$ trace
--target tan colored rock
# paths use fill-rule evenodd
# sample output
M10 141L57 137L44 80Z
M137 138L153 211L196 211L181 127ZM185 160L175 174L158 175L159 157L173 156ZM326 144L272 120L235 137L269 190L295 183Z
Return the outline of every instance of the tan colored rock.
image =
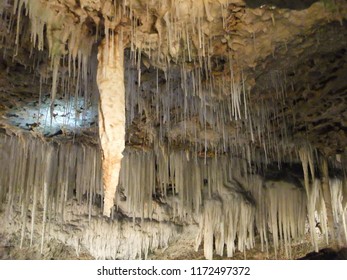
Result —
M121 165L122 153L125 146L125 100L123 54L123 49L119 43L118 36L116 33L114 40L110 40L109 45L106 45L105 39L99 47L98 61L99 61L97 77L97 81L100 94L99 111L99 134L102 152L102 165L104 189L104 215L110 216L111 210L114 204L114 199L119 179L119 173Z

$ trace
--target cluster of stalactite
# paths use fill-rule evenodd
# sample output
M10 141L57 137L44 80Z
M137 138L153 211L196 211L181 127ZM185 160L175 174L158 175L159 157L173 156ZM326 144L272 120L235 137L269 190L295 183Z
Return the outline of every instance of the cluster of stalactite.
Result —
M318 250L318 237L324 236L325 242L335 242L346 243L346 180L341 177L324 179L324 173L307 182L306 164L312 164L308 148L300 150L305 176L296 182L283 180L265 179L249 167L246 161L227 156L203 158L190 151L169 150L160 146L150 151L127 148L122 161L119 186L110 221L102 217L103 190L101 176L101 160L99 147L68 142L64 143L47 142L24 134L19 136L0 136L1 158L0 183L1 229L5 232L22 232L18 246L40 246L42 251L50 239L55 238L75 247L77 253L82 246L97 258L146 258L154 249L166 247L173 241L179 239L183 224L198 225L196 232L196 249L203 242L205 258L213 258L213 254L232 256L237 250L243 252L254 247L259 241L263 251L273 250L284 252L289 259L292 245L305 239L308 223L313 247ZM328 184L330 195L326 197L324 184Z
M328 158L316 155L309 145L300 145L299 150L290 140L286 120L277 104L285 105L287 82L278 75L272 76L273 103L260 102L249 107L251 99L242 68L233 61L231 52L220 58L213 57L211 37L206 32L209 21L220 20L221 30L226 29L228 1L220 1L217 8L208 1L191 1L188 6L181 1L160 1L159 11L155 25L157 34L145 35L137 21L140 1L105 1L102 12L102 29L99 17L93 18L96 32L89 32L90 18L81 16L77 24L74 16L66 11L57 12L48 1L15 0L11 11L9 2L0 3L0 15L6 26L0 30L0 45L16 44L14 51L3 46L4 54L19 59L21 45L30 45L32 67L39 74L41 83L51 83L50 117L54 116L55 100L59 95L69 103L73 96L77 105L79 98L84 98L83 110L90 108L94 97L99 97L99 121L100 147L79 143L46 141L23 134L16 136L0 135L0 203L4 230L20 229L20 246L39 244L43 251L48 238L58 238L78 248L84 245L96 258L127 258L146 257L150 251L167 246L172 238L179 238L179 225L188 224L198 225L196 247L203 243L206 258L212 258L214 253L231 257L236 250L243 251L254 247L259 235L262 250L283 250L289 258L292 243L303 239L306 233L305 226L307 221L314 250L319 250L318 234L324 234L326 242L347 242L346 223L346 180L343 174L335 178L329 172ZM264 180L259 174L269 161L278 161L279 168L287 155L286 162L301 161L304 175L301 184ZM138 120L143 121L150 150L128 148L122 153L126 140L131 146L133 130L125 140L125 130ZM74 225L84 229L73 236L61 234L55 227L63 229L74 224L76 217L86 217ZM157 1L146 1L147 17ZM123 64L124 47L127 43L131 52L126 51L128 62ZM146 80L143 68L156 80ZM101 213L111 217L111 222L106 221ZM219 76L213 74L215 68L221 69ZM130 26L123 22L123 18L130 19ZM98 66L96 52L97 43L99 47Z
M160 5L160 9L169 11L157 23L159 44L153 49L148 45L148 38L142 38L141 31L133 19L129 32L121 23L124 17L132 19L138 17L136 4L131 1L127 5L120 0L103 6L104 30L101 34L98 27L99 21L92 18L97 27L95 33L87 31L88 19L81 16L78 25L74 16L63 9L58 13L49 2L42 3L25 0L14 1L14 13L5 8L1 13L8 32L16 36L2 36L1 40L9 44L13 39L17 49L12 55L17 57L19 46L29 42L34 54L32 61L34 69L39 69L40 83L50 78L51 85L50 118L55 115L55 101L58 95L67 101L66 115L78 114L91 108L97 92L96 83L99 90L99 133L102 152L102 164L104 188L104 215L110 215L119 175L120 164L125 143L126 118L125 113L125 104L128 110L128 125L133 122L135 115L157 127L157 133L161 142L167 138L175 140L189 136L188 144L198 152L204 151L205 161L209 150L215 153L229 152L247 157L249 164L255 153L255 149L262 149L266 160L270 157L279 159L287 148L286 141L276 141L271 133L270 115L277 117L279 113L270 106L262 106L248 110L249 93L246 88L242 70L232 60L231 54L217 63L212 56L213 47L203 29L205 28L204 22L209 22L215 17L219 19L221 26L225 25L228 1L220 2L220 6L212 9L206 1L198 1L192 4L193 15L188 16L185 8L178 2ZM144 86L142 76L143 52L158 66L156 75L155 92L141 96ZM130 36L130 69L125 69L128 77L125 82L123 61L124 49L123 41ZM223 78L214 78L212 67L223 67ZM170 62L177 61L180 56L185 58L181 66L172 68ZM85 99L83 106L77 110L77 102L81 97ZM72 96L75 100L75 109L68 105ZM98 67L96 63L96 47L99 43L98 58ZM277 92L278 98L283 98L284 91ZM183 48L177 43L184 40ZM282 135L287 135L285 125ZM159 123L158 127L155 122L151 122L155 118ZM158 81L164 76L164 84ZM147 3L148 10L153 3ZM98 37L103 39L101 45ZM186 30L182 34L179 30Z
M153 145L153 138L159 138L163 145L168 144L188 146L198 153L204 153L206 158L209 153L221 154L226 153L248 159L249 163L259 157L259 150L266 163L273 160L280 162L294 149L289 136L291 132L287 125L286 119L280 107L274 105L280 103L285 107L286 91L290 84L281 73L275 73L269 78L271 82L272 100L268 101L261 100L250 107L251 98L248 85L241 66L233 58L232 53L227 51L222 57L214 55L210 36L205 32L212 19L220 24L221 30L225 30L230 14L228 1L219 1L218 5L207 1L192 1L188 4L180 1L122 1L105 1L102 11L103 18L86 16L84 9L78 10L81 14L77 25L75 17L62 6L61 12L55 11L50 2L40 3L36 1L18 0L12 6L7 2L0 7L0 13L3 19L5 32L0 32L0 40L4 46L16 45L15 54L7 47L3 47L4 56L11 55L18 60L21 54L17 53L22 46L29 46L31 54L30 66L40 77L41 82L51 84L51 108L50 117L56 115L54 107L57 95L67 102L65 114L70 117L75 114L77 119L88 110L95 110L96 101L99 97L98 90L104 92L101 82L107 75L105 66L97 75L97 46L102 41L102 53L98 56L103 58L104 64L117 62L119 67L123 67L123 46L131 50L126 50L124 75L118 75L114 82L119 89L124 77L126 111L122 102L116 102L117 113L126 115L126 128L139 120L145 120L143 134L149 138L149 145ZM151 36L143 34L141 27L136 22L141 5L145 8L148 19L152 14L151 10L166 11L162 16L159 12L155 25L157 30L154 40L150 41ZM95 25L95 32L87 32L91 20ZM132 141L132 131L128 131L127 143ZM155 81L148 81L148 71L151 78L156 77ZM85 100L83 105L77 104L81 98ZM75 101L75 106L68 105L72 102L71 96ZM39 125L47 122L37 120ZM123 99L118 93L117 100ZM223 69L216 74L216 69ZM188 10L194 12L187 14Z

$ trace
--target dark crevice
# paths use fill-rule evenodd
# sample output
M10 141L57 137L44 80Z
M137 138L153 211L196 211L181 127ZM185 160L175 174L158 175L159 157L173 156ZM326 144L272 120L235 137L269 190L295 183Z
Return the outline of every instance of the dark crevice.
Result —
M246 0L246 6L250 7L251 8L256 8L261 6L264 5L274 6L278 8L284 8L289 9L300 10L309 8L312 4L318 1L319 0Z

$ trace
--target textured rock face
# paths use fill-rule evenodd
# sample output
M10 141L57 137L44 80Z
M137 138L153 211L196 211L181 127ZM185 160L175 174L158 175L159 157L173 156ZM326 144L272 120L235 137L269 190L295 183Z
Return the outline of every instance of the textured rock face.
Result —
M46 244L45 238L55 238L78 249L79 243L97 258L127 258L146 257L148 252L168 245L170 240L180 240L181 228L193 245L195 238L203 245L205 257L210 258L215 254L231 256L259 244L260 249L273 248L276 253L283 247L283 256L291 257L290 243L303 239L309 226L312 247L318 251L322 239L346 243L346 182L345 178L346 150L346 94L347 54L346 1L253 1L249 0L149 1L39 1L19 0L0 3L0 119L0 136L7 135L0 146L3 164L16 155L16 149L27 155L25 164L19 160L1 173L0 195L3 221L20 211L21 218L17 225L5 229L12 233L19 226L21 230L20 244ZM74 219L58 220L67 202L69 211L81 219L75 226L84 230L76 244L59 231L59 224L70 224ZM48 145L47 156L31 154L29 149L34 141L26 132ZM136 247L122 242L125 233L137 240ZM70 148L71 142L81 144L82 153ZM47 170L49 183L39 176L39 170ZM104 240L97 237L102 227L107 228ZM49 223L35 221L36 214L47 218ZM101 209L112 219L106 221L99 216ZM270 181L266 174L275 172L279 178ZM50 223L58 228L53 233L45 228ZM34 197L29 190L40 192L40 199ZM33 175L31 186L24 178ZM68 204L75 200L79 201L80 207ZM72 174L65 175L65 162ZM118 239L111 239L112 231L117 232ZM85 172L79 173L80 165L85 167ZM101 187L101 169L105 188ZM13 172L20 167L20 177ZM42 232L35 232L35 223ZM23 141L16 142L15 134Z

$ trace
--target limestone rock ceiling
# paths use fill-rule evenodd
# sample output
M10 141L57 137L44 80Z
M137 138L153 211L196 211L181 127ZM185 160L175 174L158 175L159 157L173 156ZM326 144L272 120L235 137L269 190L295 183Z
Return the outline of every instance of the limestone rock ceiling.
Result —
M346 57L346 43L347 35L344 28L340 29L340 24L331 23L321 28L317 29L315 33L307 34L304 38L300 37L291 42L284 48L280 49L272 58L268 58L263 66L258 66L255 71L256 81L253 91L255 100L272 100L275 94L285 89L285 99L279 100L276 106L282 111L277 119L274 115L271 120L278 123L273 126L279 132L281 124L286 122L295 142L305 139L328 154L341 153L346 145L346 107L346 84L345 77L347 72ZM265 73L264 69L274 69ZM299 44L300 48L294 48Z
M86 110L96 103L97 97L95 81L95 47L103 36L109 38L115 31L122 34L127 61L126 79L127 89L127 145L150 145L156 137L181 145L196 146L198 151L205 149L227 151L230 142L247 144L252 143L253 147L272 150L272 141L299 143L305 139L318 148L329 147L324 151L331 155L343 152L346 141L345 110L346 32L344 17L346 13L346 1L286 1L195 1L127 1L113 4L109 1L67 1L25 1L5 1L2 5L2 48L4 52L2 71L6 71L3 79L17 78L23 65L27 70L28 76L25 83L38 84L39 78L45 95L49 94L54 98L58 87L58 98L81 97L87 102L79 111ZM30 87L25 93L17 86L15 91L4 88L9 83L3 83L3 111L8 121L14 113L8 112L7 103L12 102L10 96L21 95L15 100L37 101L38 88ZM48 137L61 129L44 133ZM26 128L36 131L31 124ZM88 122L93 126L95 119ZM11 124L21 123L15 120Z

